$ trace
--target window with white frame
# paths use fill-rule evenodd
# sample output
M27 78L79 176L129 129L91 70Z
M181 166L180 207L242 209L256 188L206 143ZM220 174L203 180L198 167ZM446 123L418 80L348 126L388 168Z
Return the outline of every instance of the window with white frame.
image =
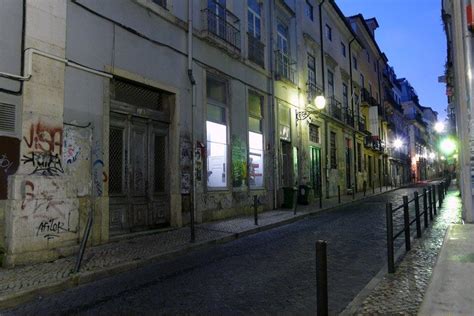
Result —
M328 70L328 89L329 97L330 97L334 96L335 92L334 85L334 75L332 71Z
M263 131L263 97L256 93L249 91L248 101L249 111L249 184L250 188L258 188L263 187L264 183L263 179L264 173L264 154Z
M261 39L261 4L256 0L249 0L247 1L248 7L248 32L255 38L259 40Z
M228 128L227 123L227 117L226 82L217 79L209 75L206 82L207 86L207 119L206 123L207 139L207 184L209 188L227 188L227 155L228 139L227 132Z
M343 100L343 105L345 109L348 109L349 106L348 101L348 87L346 83L344 83L342 84Z
M290 113L290 109L284 105L280 104L279 107L279 131L280 139L287 141L291 141Z
M342 56L346 57L346 47L344 43L343 42L339 43L341 44L341 52Z
M353 66L356 71L358 68L357 58L354 56L353 57Z

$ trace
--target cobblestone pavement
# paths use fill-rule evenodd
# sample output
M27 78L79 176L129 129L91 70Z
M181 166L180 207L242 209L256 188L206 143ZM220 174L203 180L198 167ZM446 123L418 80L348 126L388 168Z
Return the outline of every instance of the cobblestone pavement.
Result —
M66 288L65 282L77 283L77 277L85 274L102 273L106 274L113 268L133 264L134 262L139 263L168 254L183 252L201 245L217 241L227 241L243 234L247 234L284 223L300 219L301 217L319 210L319 206L312 205L303 206L298 205L296 217L291 210L270 211L259 214L259 226L255 226L253 217L243 217L198 225L196 229L196 241L193 245L189 242L190 234L189 228L182 228L168 231L164 233L159 233L111 243L87 249L79 275L72 273L75 262L75 256L60 259L53 262L38 264L12 269L0 269L0 308L5 300L14 302L17 298L42 288L46 288L61 284ZM323 209L331 208L340 205L337 198L324 199ZM345 195L341 197L341 204L353 202L353 197ZM392 189L387 186L379 190L374 191L375 194ZM364 198L364 193L359 193L354 196L356 200ZM368 191L367 196L371 195L373 191Z
M363 301L355 313L348 312L348 314L365 315L387 314L408 315L416 315L422 303L424 294L428 286L437 257L443 243L445 233L449 225L453 223L461 223L461 200L458 195L458 191L450 191L444 201L443 206L440 210L432 225L426 232L416 243L412 245L412 249L396 267L396 272L393 274L386 274L378 284Z
M97 281L20 306L14 310L6 311L6 315L21 314L119 314L142 313L184 314L189 313L209 314L288 313L314 313L316 304L314 260L314 244L317 239L328 240L329 288L330 312L339 313L378 272L385 263L385 202L400 204L402 195L412 193L421 188L406 188L337 208L329 212L323 211L294 223L243 238L215 247L195 250L177 258L151 264L110 278ZM150 244L163 243L159 234L144 237L138 243L136 239L129 240L129 252L111 244L88 253L84 269L93 269L123 260L120 255L130 258L130 253L144 255L139 250ZM232 222L201 225L196 235L202 240L228 236L226 232L248 226L249 218ZM294 218L292 212L286 211L285 215L280 215L276 212L267 212L261 216L261 223L271 223ZM174 239L187 239L188 230L176 230L169 244L170 249L176 246ZM302 214L306 213L310 207L297 209Z

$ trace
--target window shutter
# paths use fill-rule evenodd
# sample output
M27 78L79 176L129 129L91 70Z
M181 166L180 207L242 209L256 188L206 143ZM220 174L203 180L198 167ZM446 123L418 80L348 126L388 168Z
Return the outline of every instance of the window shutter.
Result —
M15 132L16 119L15 110L15 106L10 104L0 103L0 132L11 132L11 133Z

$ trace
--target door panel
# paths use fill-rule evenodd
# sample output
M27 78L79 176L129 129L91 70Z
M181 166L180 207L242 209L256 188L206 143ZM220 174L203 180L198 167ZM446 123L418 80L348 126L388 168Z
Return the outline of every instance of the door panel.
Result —
M110 206L110 228L111 234L118 233L123 233L145 229L168 224L170 219L169 210L168 167L167 163L168 157L168 125L136 117L121 115L111 115L111 121L109 143L109 154L110 182L109 186Z

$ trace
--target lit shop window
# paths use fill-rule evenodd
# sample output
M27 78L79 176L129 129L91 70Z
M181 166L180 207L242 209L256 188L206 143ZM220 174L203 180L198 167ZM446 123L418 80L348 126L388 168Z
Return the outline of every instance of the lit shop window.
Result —
M263 187L264 161L262 119L263 121L262 108L263 98L255 93L249 93L249 186L252 188Z
M209 188L227 188L227 148L228 144L227 139L227 126L225 100L226 102L225 91L226 86L224 82L220 82L212 78L207 77L207 95L208 99L206 128L207 134L207 184Z

